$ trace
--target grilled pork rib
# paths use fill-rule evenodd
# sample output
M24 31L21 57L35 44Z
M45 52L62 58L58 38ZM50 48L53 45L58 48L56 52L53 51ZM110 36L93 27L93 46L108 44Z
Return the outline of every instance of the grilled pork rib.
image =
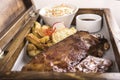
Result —
M24 66L22 70L25 71L48 71L65 72L75 72L77 71L75 67L79 64L80 64L81 61L87 57L88 54L89 56L89 52L90 50L89 49L93 46L100 46L97 44L101 43L99 39L91 35L87 32L81 31L77 32L76 34L72 35L71 36L56 44L49 48L44 52L43 53L38 55L27 64ZM93 49L92 52L96 51L97 54L96 48L94 51Z

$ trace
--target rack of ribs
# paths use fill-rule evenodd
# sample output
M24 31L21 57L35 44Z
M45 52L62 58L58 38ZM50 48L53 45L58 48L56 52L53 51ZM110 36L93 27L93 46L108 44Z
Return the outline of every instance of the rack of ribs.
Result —
M54 45L48 48L47 50L36 56L27 64L21 69L24 71L47 71L64 72L75 72L79 71L82 72L86 72L82 70L80 70L80 67L77 66L82 66L81 68L84 68L82 67L83 63L88 61L85 59L93 58L93 61L95 60L101 61L101 60L106 62L106 65L102 64L100 65L108 68L103 68L102 71L97 68L97 71L94 70L89 72L104 72L108 70L111 65L112 64L110 60L103 59L101 58L97 58L103 56L104 52L110 47L108 47L109 45L108 41L104 38L99 38L94 36L87 32L83 31L79 31L73 35L70 36ZM95 58L93 57L86 57L90 55L95 56L96 56ZM104 51L102 53L98 53L100 52L98 50ZM107 47L105 47L106 45L104 44L107 44ZM89 50L92 49L94 50ZM97 63L95 64L97 65ZM86 68L87 70L87 67Z

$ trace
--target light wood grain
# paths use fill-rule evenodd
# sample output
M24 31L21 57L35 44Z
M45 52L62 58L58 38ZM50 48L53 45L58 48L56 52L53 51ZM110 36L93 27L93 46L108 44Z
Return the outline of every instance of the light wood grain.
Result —
M107 73L99 74L101 73L97 74L95 74L91 73L93 74L78 73L63 73L49 72L37 72L31 71L33 72L8 72L1 74L0 75L1 79L11 79L15 80L13 79L19 80L17 79L21 80L25 79L23 80L119 80L120 76L120 74L118 73Z
M17 17L24 11L25 11L25 7L23 2L21 1L23 0L1 0L0 9L0 34L3 30L7 31L6 30L8 27L15 19Z
M106 21L108 26L110 37L111 43L112 41L112 45L114 52L115 57L118 67L120 73L120 54L118 50L118 48L113 37L113 34L111 29L113 28L111 27L114 27L113 19L112 18L111 13L109 9L104 9L105 17L106 17Z

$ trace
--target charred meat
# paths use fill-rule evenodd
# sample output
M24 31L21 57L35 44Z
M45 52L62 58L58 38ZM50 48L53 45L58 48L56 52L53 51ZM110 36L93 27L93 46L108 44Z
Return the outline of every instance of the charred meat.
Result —
M103 36L103 38L97 38L99 39L99 43L97 45L93 45L89 48L88 53L91 55L98 57L102 57L104 55L105 51L106 51L110 48L110 44L108 43L107 38L106 40Z
M64 72L77 72L75 71L85 72L78 69L77 71L76 68L78 65L82 65L82 63L83 63L85 58L87 59L90 57L86 58L89 54L89 52L92 46L97 46L95 45L99 46L98 44L102 43L100 39L95 37L91 35L87 32L83 31L79 31L75 34L70 36L54 45L49 48L45 51L33 58L28 64L24 66L22 70L25 71L47 71ZM91 51L95 53L97 51L95 50ZM99 70L98 70L95 72L99 72ZM94 60L97 60L96 57ZM106 66L108 67L111 65ZM102 60L100 59L99 59L98 60ZM103 43L102 45L104 45ZM92 49L94 49L93 47ZM94 58L93 56L92 58ZM81 62L82 60L83 62ZM96 47L95 48L96 50ZM105 70L106 72L106 69Z
M102 73L106 71L106 69L107 71L110 65L111 67L111 63L112 64L110 60L106 59L98 58L93 56L89 56L81 62L79 63L81 64L79 64L74 68L77 69L82 72L89 73L94 73L98 72Z

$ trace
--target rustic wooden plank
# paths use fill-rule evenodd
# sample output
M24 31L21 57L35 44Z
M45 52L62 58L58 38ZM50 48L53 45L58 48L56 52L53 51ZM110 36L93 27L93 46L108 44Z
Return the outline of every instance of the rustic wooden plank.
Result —
M29 11L27 11L31 6L33 10L34 5L33 7L32 4L31 0L11 0L5 1L7 0L1 0L2 5L1 3L0 8L0 48L3 49L9 42L13 37L18 32L21 27L22 26L26 23L25 22L29 16L26 16L25 15L22 17L23 14L26 14L24 13ZM19 23L18 25L14 24L18 22ZM15 27L19 25L20 25L19 27ZM25 21L24 18L24 16L25 17ZM27 15L29 14L28 12Z
M16 61L16 60L18 57L25 44L25 41L24 41L22 42L21 42L19 46L14 53L9 61L6 65L7 66L4 66L3 72L7 71L11 71L12 68Z
M0 42L0 48L2 48L3 49L9 42L16 34L22 27L26 22L27 19L31 17L27 17L25 16L29 16L29 12L34 8L31 7L30 9L25 12L25 13L18 17L20 18L16 19L16 23L15 21L13 25L12 24L10 28L6 33L2 34L1 33Z
M16 0L6 0L8 1L4 0L1 0L2 5L1 3L0 8L0 34L3 30L7 30L5 29L9 27L9 26L15 19L17 17L24 11L25 11L25 7L24 4L21 4L22 3L24 2L22 0L18 0L19 1L19 2L21 6L21 7L18 6L16 1L18 1Z
M9 52L7 54L2 61L0 63L0 70L3 71L10 71L12 67L13 66L15 61L17 58L19 54L21 49L22 49L25 43L24 41L26 36L30 31L32 26L33 26L33 22L36 21L36 20L38 16L38 15L37 13L36 17L32 18L29 19L31 20L27 22L23 27L23 29L21 29L21 32L20 30L18 34L17 32L16 38L15 36L11 43L6 50ZM23 46L21 46L22 44Z
M112 29L113 26L114 28L114 22L112 18L111 13L109 9L104 9L104 13L106 18L106 20L108 27L109 31L108 29L110 35L110 39L112 44L112 47L114 51L114 54L112 55L115 55L116 62L118 66L119 72L120 70L120 54L116 45L115 41L113 37L113 34L111 29Z
M8 53L7 54L3 59L2 61L1 59L0 65L0 69L3 70L4 69L4 65L6 65L11 58L15 51L19 46L20 44L21 46L21 41L22 43L26 35L30 30L31 28L32 23L33 25L33 20L32 20L28 23L27 23L26 27L24 27L22 32L20 33L16 39L12 41L11 46L7 49Z
M17 11L18 10L16 14L18 15L23 12L24 12L25 9L26 11L25 5L22 0L16 0L16 2L18 7Z
M104 73L102 74L98 73L100 74L96 74L90 73L92 74L78 73L59 73L53 72L55 73L51 72L36 72L32 71L32 72L27 73L29 72L8 72L0 74L1 79L14 79L12 80L16 79L19 80L17 79L21 80L25 79L23 80L29 80L27 79L32 80L37 80L35 79L39 80L37 79L44 80L119 80L120 76L120 74L118 73Z

